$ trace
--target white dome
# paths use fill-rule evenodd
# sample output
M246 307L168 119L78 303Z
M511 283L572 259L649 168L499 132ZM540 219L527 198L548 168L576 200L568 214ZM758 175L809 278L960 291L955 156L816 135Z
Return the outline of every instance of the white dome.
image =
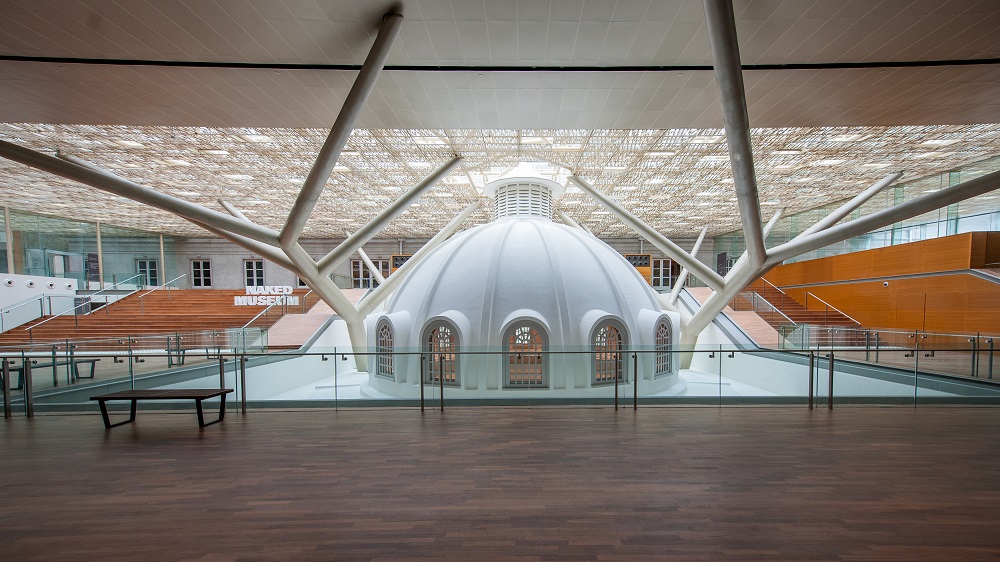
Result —
M514 217L478 226L457 236L440 247L415 268L388 301L385 314L391 318L396 312L406 312L411 326L408 342L397 340L399 345L415 348L421 344L419 327L438 317L448 318L458 325L467 324L467 333L461 333L463 347L499 347L506 325L517 319L533 319L547 329L549 346L581 346L589 344L591 327L601 318L612 317L624 324L630 335L637 332L636 320L642 310L661 312L656 295L634 268L610 246L580 230L541 219Z
M663 390L676 381L677 366L669 360L668 345L676 340L678 317L663 311L654 292L633 266L608 245L581 230L551 222L551 195L562 187L548 180L519 175L491 183L486 190L495 196L497 220L456 235L415 265L390 298L383 312L369 317L367 323L374 368L362 392L372 396L415 396L420 390L422 372L424 381L437 381L467 395L491 397L533 388L564 396L605 396L621 382L628 385L630 368L639 377L635 382L648 391ZM636 353L636 360L629 361L629 353Z

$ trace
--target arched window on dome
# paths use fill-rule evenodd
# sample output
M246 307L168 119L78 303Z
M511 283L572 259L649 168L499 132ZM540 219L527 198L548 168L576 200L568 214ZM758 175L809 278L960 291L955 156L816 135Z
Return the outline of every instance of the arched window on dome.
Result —
M668 318L662 318L656 324L654 337L655 343L655 363L654 378L664 376L670 373L670 362L671 326L670 322Z
M604 320L595 328L592 338L594 375L592 383L596 385L613 383L616 379L623 382L627 380L625 376L625 351L626 341L624 328L618 322L611 320Z
M457 329L450 324L443 321L438 321L428 327L424 340L428 357L428 366L426 370L426 383L440 383L443 377L443 384L458 385L457 357L456 352L459 345L459 338Z
M508 328L504 335L503 347L506 354L505 369L505 385L510 388L548 387L547 363L544 351L547 346L547 337L545 331L538 325L532 322L519 322Z
M376 375L394 380L394 361L393 350L394 336L392 327L388 321L383 319L377 326L376 357Z

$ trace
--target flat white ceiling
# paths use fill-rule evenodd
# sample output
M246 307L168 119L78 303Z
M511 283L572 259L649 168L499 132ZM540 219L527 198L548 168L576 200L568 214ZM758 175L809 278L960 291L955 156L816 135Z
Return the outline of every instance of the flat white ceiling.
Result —
M219 196L242 202L251 218L274 227L338 111L372 43L382 14L397 4L405 17L401 33L350 142L362 155L343 158L346 170L334 174L310 235L339 236L379 210L392 195L430 171L409 166L415 159L438 166L452 150L466 156L462 174L470 177L524 159L553 162L622 197L628 206L672 236L691 234L705 221L715 234L738 227L725 160L703 158L725 155L725 143L691 143L692 138L718 135L722 122L701 1L623 0L409 0L399 3L364 0L169 0L115 1L4 1L0 19L0 115L0 137L43 150L61 149L106 165L145 184L214 207ZM1000 1L745 0L734 2L743 64L768 66L744 71L763 200L796 211L850 196L888 169L906 169L910 178L1000 154L996 127L963 126L1000 123ZM9 206L77 217L82 204L95 219L182 235L198 232L184 221L0 160L0 201ZM475 179L463 191L452 186L382 234L429 236L474 195ZM604 236L628 235L622 226L584 200L565 204L566 211ZM250 146L231 140L253 127L275 140ZM862 126L866 141L847 143L828 140L855 130ZM925 139L961 138L945 150L921 144ZM141 150L113 144L117 138L147 138ZM231 153L221 159L198 151L212 144ZM808 148L795 156L773 154L796 143ZM90 59L144 64L84 64L61 59ZM417 144L413 138L444 138L442 145ZM582 146L574 155L553 147L559 143ZM719 205L705 206L703 193L717 193ZM677 155L650 158L647 153L670 150ZM188 161L190 166L164 164L168 159ZM225 180L219 173L251 179Z

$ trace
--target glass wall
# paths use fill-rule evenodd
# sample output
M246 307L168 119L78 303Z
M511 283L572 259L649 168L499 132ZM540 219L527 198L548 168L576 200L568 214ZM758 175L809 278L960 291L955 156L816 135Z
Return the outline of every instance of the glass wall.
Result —
M11 246L13 250L14 273L22 274L76 279L81 287L97 288L101 283L98 247L98 224L53 217L19 210L10 210L11 234ZM143 273L144 277L142 284L161 284L178 276L174 252L174 240L168 236L163 238L163 258L167 263L161 263L160 234L124 228L101 225L100 230L105 284L124 282L131 285L138 284L137 274ZM0 238L4 252L0 259L0 265L6 273L6 236L2 213L0 215Z
M977 231L1000 231L1000 195L991 192L983 195L897 223L891 226L821 248L785 261L789 263L912 242L949 235ZM850 215L850 221L880 211L1000 169L1000 156L967 165L955 170L906 182L887 188ZM839 201L810 210L787 216L781 219L766 240L766 247L772 247L788 241L842 205L846 201ZM745 249L742 231L735 231L715 237L716 264L720 270L726 271Z

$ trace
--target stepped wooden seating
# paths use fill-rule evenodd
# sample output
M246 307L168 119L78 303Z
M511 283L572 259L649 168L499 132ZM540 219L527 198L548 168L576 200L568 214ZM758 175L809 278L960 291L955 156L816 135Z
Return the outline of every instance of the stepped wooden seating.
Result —
M244 290L185 290L174 289L151 292L140 299L141 292L130 296L88 314L79 316L65 315L28 330L46 318L39 319L0 334L0 346L13 346L70 340L95 339L110 339L150 335L208 331L242 327L264 309L264 306L234 306L234 296L246 295ZM281 315L281 306L276 306L269 311L267 320L261 319L254 324L271 323ZM301 298L307 291L301 290L294 293ZM289 311L301 311L302 305Z

